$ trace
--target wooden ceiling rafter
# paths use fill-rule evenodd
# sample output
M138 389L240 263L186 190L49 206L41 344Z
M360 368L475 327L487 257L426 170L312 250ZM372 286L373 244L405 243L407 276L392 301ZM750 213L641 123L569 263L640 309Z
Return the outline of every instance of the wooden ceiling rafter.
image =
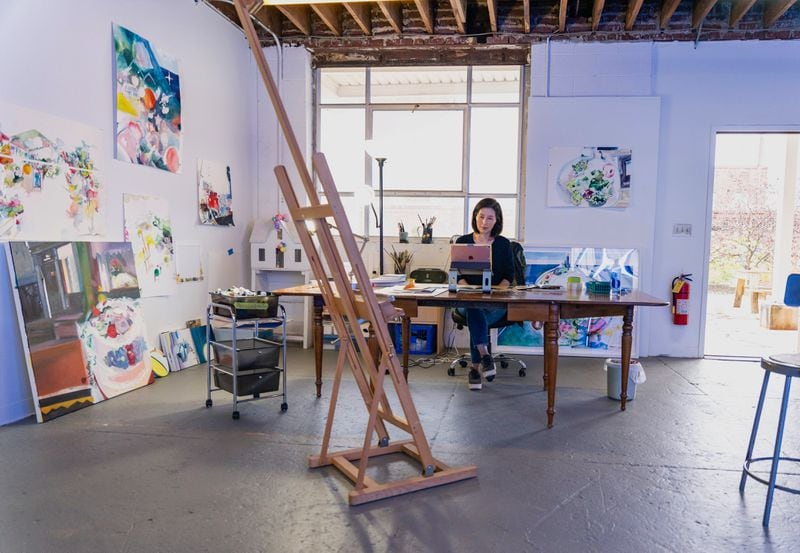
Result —
M566 29L567 10L568 4L568 0L559 0L559 7L558 16L559 24L558 28L559 32L564 33Z
M625 18L624 30L628 31L632 30L636 20L642 7L644 0L629 0Z
M413 0L416 6L426 30L429 34L434 34L434 27L433 4L430 0Z
M774 0L776 1L767 3L764 9L764 27L766 28L770 27L793 5L798 1L796 0Z
M698 29L710 11L719 0L695 0L693 8L692 19L692 29Z
M497 4L496 0L487 0L487 6L490 24L491 31L495 33L498 32L497 15Z
M325 4L310 4L312 9L323 22L330 31L336 36L342 36L341 10L336 4L323 3Z
M729 26L733 27L738 24L742 17L750 10L757 0L732 0L729 22Z
M659 27L662 29L666 28L669 23L681 0L663 0L661 4L660 12L659 17Z
M531 21L530 4L530 0L523 0L524 29L525 33L530 33L531 29Z
M592 31L597 31L599 26L600 21L605 3L605 0L594 0L592 10Z
M453 11L457 29L459 33L464 34L466 33L466 0L450 0L450 4Z
M280 5L276 7L300 32L307 36L311 36L311 20L310 15L311 11L308 5Z
M394 2L378 2L379 7L384 16L388 21L390 25L397 34L402 34L403 29L402 20L402 8L400 3Z
M372 35L371 4L359 2L360 3L342 3L347 12L348 12L365 35Z

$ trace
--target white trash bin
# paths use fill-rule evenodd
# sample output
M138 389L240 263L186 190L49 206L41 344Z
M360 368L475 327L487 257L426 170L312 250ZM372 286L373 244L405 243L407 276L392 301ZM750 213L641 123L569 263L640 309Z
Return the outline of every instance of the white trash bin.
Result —
M608 358L605 362L605 369L607 372L607 394L610 399L621 400L621 367L622 363L621 359L616 359ZM645 383L646 379L646 375L641 365L637 359L631 359L629 373L627 392L627 400L630 401L635 398L637 384Z

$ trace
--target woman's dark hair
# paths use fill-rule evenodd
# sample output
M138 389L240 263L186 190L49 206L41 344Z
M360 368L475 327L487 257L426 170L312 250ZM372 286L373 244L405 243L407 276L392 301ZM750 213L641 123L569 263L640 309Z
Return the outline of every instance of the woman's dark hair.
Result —
M493 198L484 198L476 204L473 210L471 224L474 232L479 233L476 222L476 219L479 211L484 208L490 208L494 210L496 217L496 222L490 233L492 237L494 237L502 233L503 227L503 218L502 209L499 203Z

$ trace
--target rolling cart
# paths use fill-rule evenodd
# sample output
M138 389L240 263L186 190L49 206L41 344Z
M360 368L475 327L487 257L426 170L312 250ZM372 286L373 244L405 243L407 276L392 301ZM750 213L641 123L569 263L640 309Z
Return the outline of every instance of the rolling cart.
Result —
M231 393L233 398L232 419L240 419L238 404L259 399L282 397L281 411L288 410L286 382L286 312L274 296L275 310L262 311L263 307L252 305L260 309L242 308L243 303L222 302L218 297L209 303L207 311L207 391L206 408L213 407L212 392L223 391ZM211 339L212 326L215 321L231 328L231 340ZM280 341L260 337L259 329L282 328ZM252 337L238 336L246 325L249 334L252 328ZM211 352L212 348L215 355L212 362ZM245 396L252 396L245 399L239 399Z

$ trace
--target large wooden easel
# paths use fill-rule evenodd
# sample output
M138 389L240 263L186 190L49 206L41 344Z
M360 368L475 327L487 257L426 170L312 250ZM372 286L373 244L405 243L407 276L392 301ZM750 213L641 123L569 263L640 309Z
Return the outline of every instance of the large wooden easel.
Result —
M474 464L458 468L449 467L433 457L388 331L387 322L402 314L387 301L378 302L324 155L320 153L313 154L312 161L327 202L322 204L306 165L249 15L248 6L260 4L260 0L234 0L236 9L270 98L308 199L308 205L302 207L284 165L275 166L275 174L308 259L341 342L337 360L328 413L320 454L308 457L310 468L333 465L355 484L349 495L350 504L355 505L478 476ZM349 365L368 412L368 418L362 447L334 452L329 451L330 437L345 363ZM421 465L421 475L396 481L381 483L366 475L370 458L394 453L405 454ZM353 290L331 230L331 225L337 227L342 247L352 268L360 293ZM386 373L390 376L403 416L393 412L384 388ZM361 320L366 320L373 329L379 355L373 355L361 330ZM387 430L388 424L405 431L411 438L391 442ZM306 222L312 223L315 230L313 237ZM378 442L372 443L376 433Z

